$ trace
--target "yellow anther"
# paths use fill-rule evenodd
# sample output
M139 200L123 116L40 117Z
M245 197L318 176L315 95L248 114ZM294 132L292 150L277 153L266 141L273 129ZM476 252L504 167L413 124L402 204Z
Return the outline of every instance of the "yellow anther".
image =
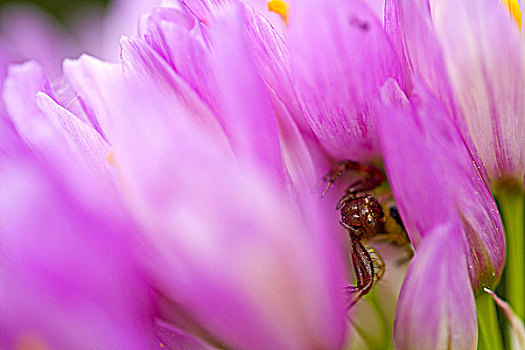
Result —
M288 23L287 18L287 3L281 0L269 0L268 3L268 7L269 11L279 14L285 23L286 24Z
M521 10L519 4L517 0L500 0L500 2L504 5L518 25L521 31Z

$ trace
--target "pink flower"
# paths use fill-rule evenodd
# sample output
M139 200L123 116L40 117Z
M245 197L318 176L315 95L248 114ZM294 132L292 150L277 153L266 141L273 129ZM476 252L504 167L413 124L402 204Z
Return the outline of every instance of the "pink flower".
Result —
M339 348L344 340L345 318L342 289L344 285L343 259L338 247L337 225L332 209L320 206L307 180L315 179L312 159L296 150L305 143L290 117L288 127L280 131L287 136L281 147L272 98L256 68L256 59L247 48L250 42L245 32L237 30L256 14L244 6L234 6L223 13L229 20L217 21L215 33L206 34L191 14L172 8L161 8L149 18L164 26L165 32L148 31L148 35L172 35L180 40L159 41L145 35L143 39L123 40L123 66L105 63L86 56L65 63L65 87L57 92L36 63L11 68L3 93L6 114L22 138L39 157L61 170L76 165L87 175L96 179L95 187L74 185L76 196L97 204L99 191L123 202L142 235L141 262L151 280L159 316L165 329L183 328L210 342L240 348ZM166 43L185 45L184 50L192 48L203 65L171 65L169 59L178 53L177 47L154 46L166 55L162 57L149 46ZM208 86L202 84L201 74L209 74ZM286 163L302 165L289 172ZM73 105L65 96L75 96Z
M465 135L470 135L475 148L492 180L497 183L514 182L522 183L525 170L524 140L522 136L525 132L525 120L523 47L524 42L519 31L519 25L498 1L485 0L477 2L447 1L387 1L390 15L388 22L393 31L399 30L398 52L405 56L411 71L425 79L438 96L453 110L453 118Z

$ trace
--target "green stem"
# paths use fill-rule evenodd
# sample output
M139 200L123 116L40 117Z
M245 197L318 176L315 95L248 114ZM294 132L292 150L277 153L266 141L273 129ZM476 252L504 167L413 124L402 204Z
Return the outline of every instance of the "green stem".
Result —
M494 301L490 295L486 293L481 293L476 300L479 326L480 340L480 344L479 349L486 350L502 350L503 346L502 339L497 318Z
M525 247L524 224L524 193L519 189L515 191L508 190L500 192L498 198L505 228L506 233L507 259L505 274L505 293L508 301L518 316L523 320L525 316L525 299L524 295L525 287Z

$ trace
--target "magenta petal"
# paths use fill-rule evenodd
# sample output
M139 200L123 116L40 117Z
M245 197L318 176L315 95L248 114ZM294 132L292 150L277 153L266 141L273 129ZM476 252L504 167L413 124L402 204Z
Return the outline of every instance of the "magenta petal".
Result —
M36 103L36 94L40 91L52 96L52 93L49 81L42 67L37 63L32 60L21 65L16 65L11 67L2 91L2 98L6 108L7 113L25 140L31 142L31 139L37 140L41 134L45 134L47 126L45 120Z
M492 179L521 181L525 172L525 86L524 44L523 36L518 27L498 1L481 0L476 2L462 1L452 1L435 2L432 7L436 30L441 40L444 49L452 84L478 152Z
M217 82L217 87L221 101L220 119L235 152L242 160L250 162L257 162L262 169L268 169L284 181L284 170L277 130L277 124L268 89L258 74L255 66L253 57L249 51L248 40L243 34L242 27L241 9L237 7L229 7L222 12L214 25L214 29L211 35L214 53L213 60L213 67Z
M405 58L411 73L423 79L432 90L433 93L440 97L450 111L453 112L454 108L451 89L446 68L443 52L433 28L432 25L428 0L387 0L385 7L386 14L385 25L389 34L393 39L396 49L401 56Z
M431 151L426 144L422 134L415 119L415 112L407 105L407 110L393 108L383 110L378 119L378 126L385 165L391 188L402 216L412 243L416 248L422 236L426 235L436 227L447 221L452 215L455 210L452 201L445 183L441 180L442 176L437 168ZM384 88L391 91L384 91L384 95L394 95L402 92L395 83L391 82ZM399 100L403 97L389 96L393 100Z
M417 119L426 138L426 142L432 152L434 161L446 184L462 220L470 250L466 254L473 286L476 291L485 286L494 286L498 281L503 269L505 258L505 240L503 226L496 204L490 191L479 159L468 150L464 139L438 102L430 96L428 92L416 85L417 102L414 103L418 115Z
M59 105L47 95L43 93L38 93L36 97L37 103L43 114L47 117L50 124L57 134L75 157L82 162L103 180L108 182L108 186L113 179L114 175L113 170L108 162L109 146L96 130Z
M236 348L266 349L271 348L339 348L344 338L344 309L341 288L343 284L343 263L334 241L337 237L325 221L332 214L312 205L318 202L311 198L300 204L289 198L282 182L267 173L267 164L254 157L251 163L247 157L239 161L220 137L221 128L212 129L213 119L201 119L174 98L166 99L165 89L134 81L127 73L120 83L107 79L114 68L84 56L80 61L68 63L70 73L85 82L101 117L101 124L108 126L108 138L115 148L117 160L125 182L129 205L144 228L145 237L155 253L144 258L159 290L171 303L183 307L187 316L217 342ZM165 316L171 322L176 317L164 308ZM231 118L231 133L240 130L233 124L237 119ZM309 194L309 188L300 191Z
M477 325L475 301L468 277L467 266L463 251L461 225L457 221L451 224L446 223L434 229L422 242L409 269L398 300L394 325L394 344L396 349L476 349L477 343Z
M216 82L212 75L210 64L211 52L196 20L193 16L173 8L157 8L147 16L141 28L141 36L144 43L150 46L153 51L159 55L174 72L184 80L214 112L218 109Z
M151 309L147 288L139 267L133 256L135 247L133 242L135 234L127 219L118 214L115 209L94 186L89 189L97 195L97 205L89 209L70 192L65 182L47 168L34 165L38 162L19 160L2 162L0 212L2 219L2 265L0 271L1 288L0 293L0 347L4 348L105 349L114 347L126 349L146 349L153 345L153 331L151 325Z
M484 286L491 286L498 281L503 268L505 255L505 243L501 219L483 173L478 166L479 162L468 149L464 140L449 117L443 105L431 96L422 84L417 83L411 101L411 105L406 113L386 111L384 117L379 119L386 166L394 194L403 211L408 208L405 218L411 235L412 227L419 227L421 234L444 222L451 211L457 211L462 220L468 242L466 254L473 286L477 290Z
M296 2L291 9L290 20L290 29L287 41L290 51L296 87L301 101L308 124L330 154L338 158L350 158L356 160L370 159L378 156L377 138L371 108L382 84L389 78L397 79L399 85L404 86L402 69L396 54L380 22L369 8L362 1L319 1Z

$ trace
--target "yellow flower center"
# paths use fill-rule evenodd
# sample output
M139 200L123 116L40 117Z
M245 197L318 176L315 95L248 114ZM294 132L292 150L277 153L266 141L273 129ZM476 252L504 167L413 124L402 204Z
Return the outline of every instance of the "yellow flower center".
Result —
M287 18L287 3L281 0L269 0L268 3L268 7L269 11L279 14L285 23L286 24L288 23Z
M500 4L501 2L507 9L511 15L518 25L521 31L521 10L519 4L517 0L500 0Z

